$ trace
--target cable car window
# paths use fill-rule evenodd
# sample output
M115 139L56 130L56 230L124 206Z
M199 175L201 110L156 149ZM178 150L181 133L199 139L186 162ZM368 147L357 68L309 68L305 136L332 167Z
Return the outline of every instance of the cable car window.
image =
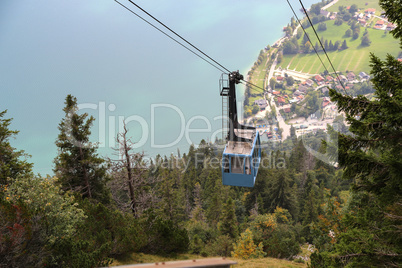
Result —
M244 160L244 158L242 157L231 157L231 169L232 167L231 173L242 174L243 174Z
M229 173L230 171L229 161L229 157L228 156L224 156L223 161L223 168L225 173Z
M249 175L250 174L251 174L250 158L247 157L245 160L245 173Z
M254 148L253 155L253 160L252 158L253 164L252 162L254 169L256 166L256 164L258 160L258 155L257 148Z

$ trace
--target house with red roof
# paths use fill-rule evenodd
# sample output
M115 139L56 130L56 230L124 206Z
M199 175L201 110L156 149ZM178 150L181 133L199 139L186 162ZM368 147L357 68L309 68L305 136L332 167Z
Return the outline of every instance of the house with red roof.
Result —
M330 105L330 100L327 98L325 97L323 98L322 107L326 107L329 103Z
M284 77L280 76L277 76L276 79L277 82L283 82L284 81Z
M283 109L285 113L290 113L291 111L292 110L288 107Z
M376 11L376 9L372 8L367 8L369 9L365 10L365 13L368 14L374 15Z
M396 26L394 24L390 23L389 22L386 28L387 31L390 31L396 28Z
M359 22L361 26L366 26L367 23L365 19L358 19L358 23Z
M381 28L384 24L384 21L382 20L378 20L375 25L376 26L381 26Z
M286 103L285 99L283 97L279 96L278 96L277 100L279 105L281 105L281 106Z
M272 94L275 95L279 95L281 93L278 91L273 91Z
M315 79L317 83L324 82L324 78L320 75L317 75L313 78Z

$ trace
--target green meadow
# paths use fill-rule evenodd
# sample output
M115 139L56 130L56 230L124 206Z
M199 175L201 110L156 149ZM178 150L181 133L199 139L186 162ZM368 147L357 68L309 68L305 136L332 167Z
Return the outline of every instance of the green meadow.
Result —
M343 1L339 1L335 4L327 9L327 11L334 12L338 12L339 8L339 6L346 6L344 7L350 6L354 4L356 4L358 8L364 11L365 10L368 8L375 8L376 10L376 14L380 14L381 13L380 11L381 9L379 5L379 1L377 0L341 0Z
M396 57L400 50L398 42L390 33L385 34L383 30L377 30L368 28L369 37L372 42L370 46L366 47L361 46L361 38L365 30L364 26L360 28L360 37L354 40L350 37L346 38L345 33L349 26L346 22L339 26L334 25L334 21L326 21L327 27L327 31L317 31L318 35L334 43L339 40L342 43L345 38L349 49L327 52L328 56L334 67L337 71L351 71L358 72L363 71L367 73L370 71L369 60L370 51L383 60L388 53ZM306 73L315 74L322 73L325 69L316 54L314 52L308 54L284 55L283 60L280 65L283 68L294 69ZM323 52L318 52L324 64L331 73L332 69L328 60ZM309 35L313 45L318 41L311 27L306 30ZM303 39L302 37L299 42Z

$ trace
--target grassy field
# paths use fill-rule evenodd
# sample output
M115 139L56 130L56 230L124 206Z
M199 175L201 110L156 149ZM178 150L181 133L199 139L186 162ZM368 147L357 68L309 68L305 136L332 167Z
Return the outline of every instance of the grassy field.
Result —
M230 258L230 259L235 261L239 264L233 266L233 268L294 268L307 267L307 264L298 263L290 261L280 259L270 258L263 258L259 259L245 260Z
M338 7L341 6L350 6L354 4L356 4L358 8L362 10L366 10L368 8L375 8L376 10L376 14L380 14L381 13L380 10L379 1L377 0L340 0L335 4L327 9L327 11L334 12L338 12ZM367 6L366 4L367 2Z
M133 264L162 262L186 260L199 259L204 258L198 255L188 254L180 254L170 257L166 257L155 255L146 254L140 253L134 253L119 261L115 260L111 266L115 266ZM232 266L235 268L267 268L271 267L280 268L295 268L306 267L308 265L280 259L270 258L263 258L259 259L245 260L233 258L227 258L236 262L239 264Z
M334 21L327 21L327 30L325 31L318 32L319 38L323 37L329 41L330 39L334 43L338 40L343 42L345 38L349 48L345 50L328 52L329 57L334 66L337 71L345 71L347 70L357 72L364 71L368 73L371 69L369 65L369 54L372 52L383 60L388 52L393 56L397 56L400 50L399 45L397 40L393 38L391 34L384 34L384 31L372 29L368 28L369 37L372 42L369 47L362 47L360 38L364 34L365 28L361 27L360 37L357 39L353 40L352 37L347 38L343 35L350 26L345 23L339 26L334 25ZM307 73L314 74L323 72L325 70L316 54L314 52L309 54L285 55L281 64L279 65L283 68L293 69ZM328 60L323 52L320 52L319 54L325 65L330 72L332 71ZM312 41L313 45L318 41L315 36L311 27L307 29L307 31Z
M268 65L266 54L263 58L262 62L256 69L253 73L249 82L253 83L253 84L258 86L262 88L264 88L264 81L266 74ZM251 89L251 94L255 94L257 95L261 94L261 90L260 90L253 87Z

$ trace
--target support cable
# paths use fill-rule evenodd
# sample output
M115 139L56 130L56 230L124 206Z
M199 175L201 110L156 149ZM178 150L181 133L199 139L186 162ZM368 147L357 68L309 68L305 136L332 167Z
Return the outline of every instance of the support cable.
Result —
M223 73L227 73L225 72L228 70L218 63L217 64L222 67L223 67L224 71L223 69L215 65L211 62L207 60L203 57L183 44L156 26L136 13L132 10L120 2L116 0L113 1L117 2L120 5L139 18L169 38L183 47L189 51L209 64ZM203 53L202 54L206 55L206 54L201 51ZM211 60L215 62L217 61L212 60L214 59ZM207 56L207 57L211 59L211 58Z
M212 58L195 46L180 35L163 23L152 15L137 4L130 0L127 0L150 17L156 21L168 30L181 39L199 52L206 57L212 61L223 69L229 73L232 72L225 67Z
M300 3L305 14L317 38L319 43L325 54L330 64L340 83L346 94L347 95L349 95L339 76L332 63L319 37L311 20L306 9L305 8L302 2L302 0L299 0ZM312 44L309 37L301 23L291 5L289 1L290 0L287 0L288 3L296 17L305 34L306 34L308 38L318 57L319 57L322 64L327 71L329 73L328 69L326 67L318 54L317 50L315 48Z

